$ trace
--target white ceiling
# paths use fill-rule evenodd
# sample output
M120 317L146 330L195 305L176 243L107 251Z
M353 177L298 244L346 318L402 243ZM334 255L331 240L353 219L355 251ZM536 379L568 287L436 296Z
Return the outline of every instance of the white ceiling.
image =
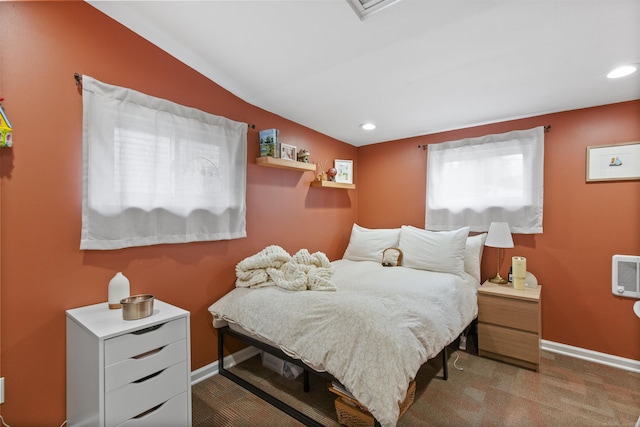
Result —
M402 0L360 21L347 0L236 0L232 1L89 1L92 5L247 102L352 145L357 146L541 114L640 99L640 72L614 81L605 76L616 65L640 62L640 0ZM374 131L364 131L358 126L367 120L377 123Z

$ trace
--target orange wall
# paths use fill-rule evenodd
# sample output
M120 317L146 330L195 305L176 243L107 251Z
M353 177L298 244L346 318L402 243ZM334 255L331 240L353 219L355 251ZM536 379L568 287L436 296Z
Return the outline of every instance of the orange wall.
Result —
M207 306L233 288L237 262L271 244L279 244L292 253L301 248L325 252L332 260L342 256L356 213L355 191L308 188L314 174L256 166L259 129L279 128L283 141L311 151L311 160L356 159L356 148L312 131L246 103L83 2L0 2L0 95L5 98L3 105L14 128L14 148L0 150L2 212L1 217L1 375L6 378L6 401L0 408L7 423L13 426L59 426L65 419L65 309L106 301L108 280L119 270L131 280L131 293L148 293L191 312L192 370L217 360L216 340ZM82 175L82 97L75 88L74 72L91 76L108 83L123 86L257 126L248 134L247 239L177 245L164 245L109 251L80 251Z
M610 291L610 260L613 253L640 254L640 182L584 184L585 146L640 139L640 102L576 111L387 143L357 149L249 105L82 2L0 2L0 97L14 128L15 148L0 150L1 201L0 232L1 249L0 344L1 375L6 378L6 401L0 408L6 421L13 426L60 425L65 418L65 347L64 310L106 300L108 280L119 270L129 276L133 293L149 293L191 311L192 369L196 369L216 360L215 336L206 307L233 287L235 263L270 244L279 244L292 253L301 247L324 251L332 259L340 258L346 246L351 225L356 219L365 227L424 225L426 156L416 145L548 124L554 126L546 138L545 234L534 236L515 236L515 252L528 257L530 266L543 284L543 338L640 360L639 324L631 312L632 300L613 297ZM144 247L110 251L80 251L81 197L81 135L82 99L74 85L73 72L90 75L107 83L124 86L256 126L249 134L247 196L247 238L229 241ZM357 191L309 189L312 174L259 167L252 161L257 155L257 129L279 128L284 141L311 150L312 160L355 159ZM495 269L495 255L489 250L483 264L486 277Z
M508 272L510 257L514 255L526 256L528 269L535 274L543 288L542 321L542 338L547 340L640 361L640 323L632 310L633 299L614 296L611 292L611 257L615 254L640 255L640 181L585 183L586 147L640 140L640 100L624 103L547 115L361 147L358 151L358 224L367 227L395 227L405 224L424 227L427 153L417 146L551 124L550 132L545 134L545 181L543 235L514 235L515 248L507 250L501 273L504 278ZM485 279L495 275L497 250L488 248L483 259L483 275Z

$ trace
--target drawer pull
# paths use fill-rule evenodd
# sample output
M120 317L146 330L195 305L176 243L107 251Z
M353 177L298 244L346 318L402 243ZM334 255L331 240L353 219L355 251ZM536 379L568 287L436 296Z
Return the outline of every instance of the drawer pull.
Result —
M152 326L129 331L129 333L105 340L105 365L108 366L144 353L154 349L166 346L182 339L186 338L188 329L187 319L181 318Z
M164 369L159 371L144 377L138 380L132 382L138 384L144 382L161 374L164 370Z
M135 419L138 419L150 414L161 408L166 402L164 402L143 412L131 418Z
M132 332L132 334L137 335L142 335L147 333L152 332L162 327L163 325L164 324L159 324L157 325L151 326L143 329L137 330Z
M137 360L145 358L151 356L160 352L164 349L164 346L158 348L132 357L132 358Z

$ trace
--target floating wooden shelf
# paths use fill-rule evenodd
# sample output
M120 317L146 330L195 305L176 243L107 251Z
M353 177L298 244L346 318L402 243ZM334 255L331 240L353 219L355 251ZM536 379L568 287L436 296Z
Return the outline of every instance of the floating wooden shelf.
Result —
M256 164L263 166L286 169L294 170L307 171L315 171L316 169L315 164L300 162L292 160L283 159L272 157L266 156L256 158Z
M310 183L311 187L324 188L328 188L349 189L354 189L356 188L355 184L340 183L331 181L319 181L315 180Z

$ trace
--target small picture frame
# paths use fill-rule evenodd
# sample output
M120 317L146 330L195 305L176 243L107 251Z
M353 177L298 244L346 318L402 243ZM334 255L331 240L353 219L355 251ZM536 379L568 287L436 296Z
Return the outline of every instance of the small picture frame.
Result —
M587 147L586 158L586 182L604 181L625 180L640 180L640 141Z
M281 159L297 161L297 147L292 145L281 143L280 146L280 157Z
M340 160L336 159L334 162L334 166L337 172L335 178L335 182L340 183L353 184L353 160Z

